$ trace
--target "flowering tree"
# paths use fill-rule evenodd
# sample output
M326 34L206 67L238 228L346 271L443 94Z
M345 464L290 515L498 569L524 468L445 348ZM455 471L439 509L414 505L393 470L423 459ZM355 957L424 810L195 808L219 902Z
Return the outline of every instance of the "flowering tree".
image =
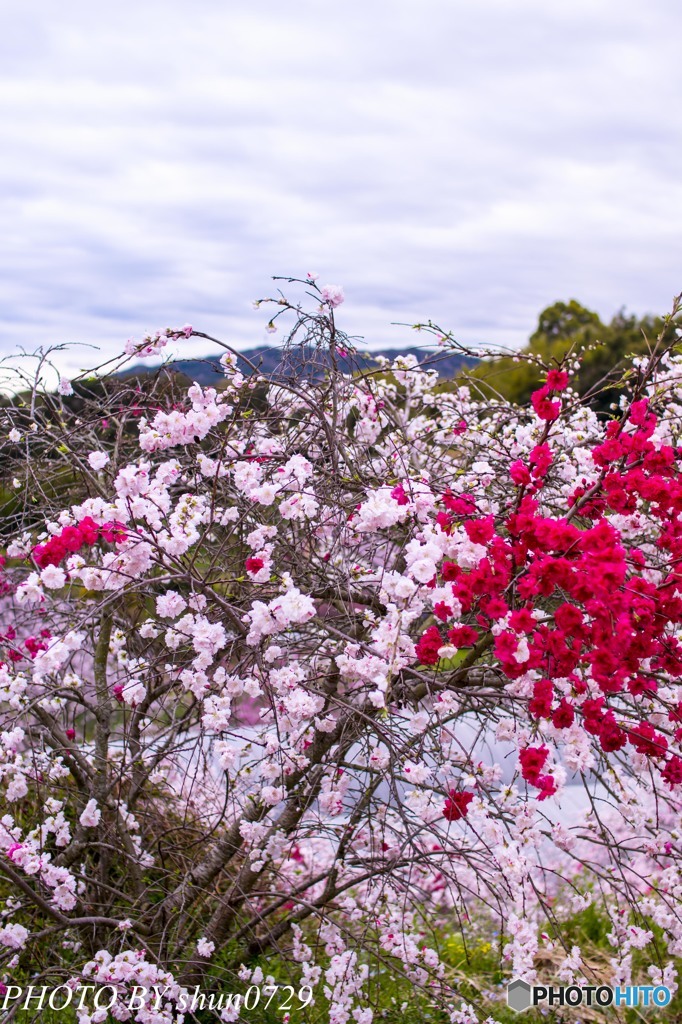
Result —
M0 976L4 983L114 985L118 1019L163 1022L188 1009L192 990L260 985L272 964L294 987L300 1006L315 1003L333 1024L370 1024L376 986L389 972L406 978L455 1022L480 1020L476 1007L457 1000L442 941L477 914L499 928L506 973L533 980L542 949L561 950L560 978L590 977L584 952L564 938L562 919L595 901L612 920L612 978L628 981L634 950L646 950L650 977L675 987L675 960L682 952L679 822L682 788L682 360L660 338L624 381L620 408L601 420L570 387L578 355L548 367L528 409L478 398L465 386L447 389L411 356L345 376L336 363L353 349L334 321L343 292L310 279L303 283L319 305L311 313L280 295L273 318L294 317L283 355L301 342L323 371L245 376L226 345L216 388L188 387L164 371L140 385L113 377L43 387L44 359L32 387L7 399L2 414L6 548L0 681ZM189 327L128 343L126 357L155 354L175 335L207 337ZM570 828L561 820L575 782L584 785L590 804ZM107 1016L86 1000L78 1012L83 1023ZM132 1011L126 998L137 986L150 990ZM219 1011L225 1020L239 1019L233 1003Z

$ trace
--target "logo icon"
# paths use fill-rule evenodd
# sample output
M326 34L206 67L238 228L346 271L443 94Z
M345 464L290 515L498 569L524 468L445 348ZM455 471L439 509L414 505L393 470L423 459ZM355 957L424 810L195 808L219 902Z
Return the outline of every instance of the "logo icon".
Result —
M508 1005L513 1011L520 1012L527 1010L531 1005L531 986L526 982L517 978L509 984L507 990L507 997Z
M613 1005L632 1007L667 1006L673 996L668 986L640 985L621 986L593 985L532 985L518 978L511 981L507 987L507 1000L509 1008L519 1013L542 1004L576 1007L580 1005L606 1007Z

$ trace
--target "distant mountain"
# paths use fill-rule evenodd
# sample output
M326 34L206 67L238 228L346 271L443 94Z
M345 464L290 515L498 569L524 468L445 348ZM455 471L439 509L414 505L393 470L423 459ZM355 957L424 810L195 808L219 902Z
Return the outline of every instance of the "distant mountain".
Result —
M330 364L328 351L295 346L288 350L270 346L260 346L238 354L237 368L247 377L253 373L252 364L265 376L276 374L295 377L305 374L316 379L323 377ZM454 377L463 367L473 367L478 359L455 353L411 347L403 349L387 349L374 352L355 353L351 356L338 359L339 368L345 373L375 367L377 356L384 356L392 361L399 356L414 355L419 363L436 370L443 379ZM220 356L209 356L202 359L179 359L165 365L204 386L212 384L223 374L219 364ZM139 362L118 375L124 377L145 376L159 369Z

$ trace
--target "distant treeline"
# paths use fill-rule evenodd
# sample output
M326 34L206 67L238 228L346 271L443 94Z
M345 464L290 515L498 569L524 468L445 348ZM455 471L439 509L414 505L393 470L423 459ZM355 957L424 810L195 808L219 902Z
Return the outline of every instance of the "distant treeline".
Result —
M651 316L637 317L620 311L606 324L597 314L574 300L555 303L540 314L537 327L524 348L516 355L481 361L468 372L469 380L473 379L482 393L491 397L497 394L520 405L526 404L544 376L540 363L548 364L560 361L567 353L582 354L580 367L570 383L583 396L589 397L593 406L600 411L608 411L612 403L619 401L620 390L613 386L620 379L633 358L648 352L662 332L664 342L669 344L675 336L675 328L667 325L663 318Z

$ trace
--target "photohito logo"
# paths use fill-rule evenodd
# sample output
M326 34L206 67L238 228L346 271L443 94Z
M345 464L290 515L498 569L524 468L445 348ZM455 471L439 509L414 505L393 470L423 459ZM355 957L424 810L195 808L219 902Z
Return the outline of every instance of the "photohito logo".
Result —
M520 979L515 979L507 986L507 996L508 1006L517 1012L522 1012L530 1008L543 1005L575 1007L579 1006L595 1007L623 1006L628 1007L666 1007L671 999L671 990L665 986L640 985L622 986L584 985L554 986L532 985Z

